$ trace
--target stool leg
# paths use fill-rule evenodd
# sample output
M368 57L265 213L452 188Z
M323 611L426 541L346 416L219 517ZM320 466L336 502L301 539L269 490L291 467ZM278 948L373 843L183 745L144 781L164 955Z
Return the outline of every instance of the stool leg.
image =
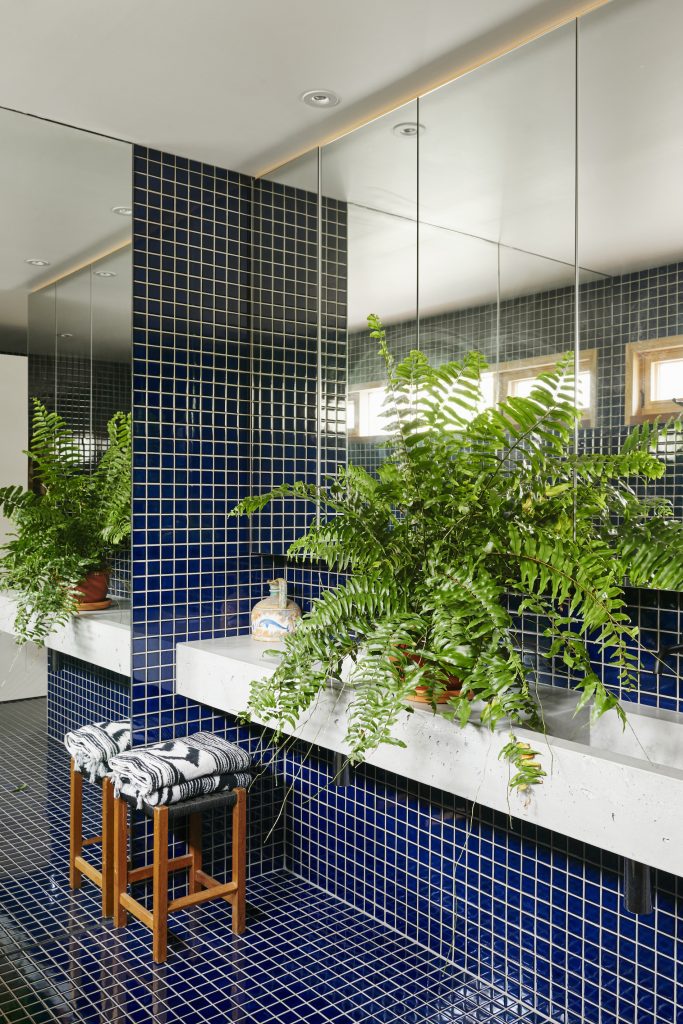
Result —
M202 816L200 812L190 815L188 830L188 840L189 852L192 857L192 862L190 866L188 888L189 894L193 894L201 890L201 886L196 877L196 873L202 869Z
M113 913L113 880L114 858L113 807L113 787L111 781L105 777L102 781L102 916L106 918L111 917Z
M116 928L124 927L127 922L127 913L121 904L121 895L126 892L128 881L128 808L125 800L114 798L113 803L113 838L114 842L113 861L113 923Z
M232 930L234 934L241 934L246 929L246 821L247 799L246 789L241 788L236 789L237 800L233 808L232 817L232 881L236 883L237 888L232 907Z
M153 960L157 963L165 962L167 955L168 897L168 823L169 817L167 805L154 809L153 900Z
M82 819L82 775L76 771L74 761L71 759L70 772L70 842L69 865L69 882L71 890L80 888L82 881L82 875L75 865L75 859L82 854L83 844Z

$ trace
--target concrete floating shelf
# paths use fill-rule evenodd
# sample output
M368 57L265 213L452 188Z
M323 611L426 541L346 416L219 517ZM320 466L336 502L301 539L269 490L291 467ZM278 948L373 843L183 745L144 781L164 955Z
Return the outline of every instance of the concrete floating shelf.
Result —
M427 707L403 715L393 734L407 744L405 748L383 745L368 758L370 764L473 801L644 864L683 876L683 827L680 810L683 805L683 715L635 704L627 705L629 724L624 732L615 714L608 714L591 726L586 709L574 716L577 694L560 688L542 687L540 693L549 734L546 738L519 728L515 734L538 749L548 778L525 793L507 792L507 766L497 758L509 735L505 729L493 732L478 724L475 708L471 722L463 729ZM177 645L177 692L217 710L235 714L246 709L250 680L273 673L278 660L267 654L267 645L244 636L184 643ZM344 754L347 710L351 697L349 690L329 688L288 734Z
M73 617L67 625L49 636L46 642L47 648L115 672L130 678L131 666L131 615L129 601L114 601L110 608L100 612L85 612ZM12 593L0 593L0 631L13 635L16 610L16 601Z

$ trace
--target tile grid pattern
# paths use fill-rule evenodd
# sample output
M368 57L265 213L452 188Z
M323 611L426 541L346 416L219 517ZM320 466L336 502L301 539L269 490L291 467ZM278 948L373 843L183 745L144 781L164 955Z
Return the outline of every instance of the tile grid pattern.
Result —
M268 760L258 732L241 727L175 693L175 649L177 642L230 635L247 628L251 599L252 562L248 554L248 523L226 519L227 510L248 491L250 476L250 413L251 391L250 315L251 178L138 147L134 151L134 311L133 376L134 400L133 585L132 601L133 641L132 720L135 746L207 728L246 745L256 759ZM252 789L250 803L251 875L273 870L284 864L284 818L278 814L282 798L274 777L266 775ZM207 814L205 824L210 869L221 876L231 852L222 817ZM149 846L148 826L142 821L135 846L139 858Z
M640 919L624 910L619 857L464 802L457 798L366 766L354 770L350 787L334 786L329 753L298 748L286 756L285 775L294 785L288 814L292 870L444 957L451 958L559 1024L620 1024L627 1021L649 1024L680 1021L683 1010L683 931L680 926L683 895L681 880L660 872L656 874L654 914Z
M106 448L108 440L107 423L116 411L130 412L131 406L131 368L128 363L94 360L72 355L55 355L32 353L28 355L29 397L38 397L50 411L58 411L74 431L82 451L84 467L92 469ZM130 555L128 551L116 553L112 559L109 595L114 598L125 598L129 597L131 572Z
M614 451L625 436L624 419L625 389L624 347L628 342L683 335L683 262L585 283L580 288L582 350L598 349L597 404L597 426L580 431L581 445L590 451ZM499 346L495 303L419 319L420 348L434 365L463 357L466 352L477 348L491 364L572 351L574 334L574 301L571 287L504 300L500 307L500 333ZM349 380L351 388L379 382L385 378L382 363L365 332L353 332L348 339ZM667 455L668 467L662 480L649 484L647 493L671 499L678 515L683 515L683 459L671 440L663 442L662 453ZM416 346L417 323L413 320L387 326L388 342L398 360ZM354 440L352 454L356 463L375 470L384 456L375 442Z
M83 452L84 466L93 466L107 447L107 421L118 411L131 411L131 366L127 363L94 360L74 355L54 355L30 353L28 358L29 396L39 398L50 411L57 411L75 432Z
M378 922L360 914L327 891L280 871L255 878L249 886L248 931L237 939L231 933L229 908L220 901L171 915L168 963L156 968L151 961L151 934L134 919L121 931L100 919L100 892L86 880L78 892L68 890L68 786L54 783L67 775L67 757L61 745L45 739L45 701L40 699L7 705L0 722L0 743L9 764L0 784L0 828L5 839L0 854L0 1019L11 1024L220 1024L226 1021L248 1021L254 1024L347 1024L543 1024L540 1016L489 985L485 985ZM84 786L84 821L87 834L99 832L98 788ZM97 857L97 847L89 847L87 855Z
M322 287L321 351L318 355L317 291L318 287L318 203L315 194L264 180L254 182L252 272L252 493L263 493L281 484L302 480L313 485L318 475L317 416L321 416L320 473L325 476L346 460L345 402L346 398L346 239L347 225L345 204L323 199L321 231ZM283 554L291 542L304 531L312 513L305 502L289 499L279 501L252 518L252 549L262 554Z
M66 733L98 720L120 721L130 719L130 680L124 676L87 663L75 658L48 651L47 733L51 738L61 741Z
M281 784L294 787L287 809L287 849L282 831L274 855L263 851L255 873L286 863L379 918L383 916L436 953L455 941L478 971L506 984L511 995L535 996L538 1008L559 1022L607 1024L634 1017L646 1024L676 1019L680 1005L680 979L673 978L679 897L669 878L658 879L656 920L637 922L619 908L617 866L595 851L572 848L560 837L528 833L521 837L500 817L479 813L468 826L442 793L419 793L418 811L401 795L411 788L403 779L357 776L351 790L308 797L311 777L324 779L329 768L312 757L300 766L294 753L277 759ZM230 445L232 479L220 477L226 452L219 429L225 417L221 349L211 346L211 357L192 370L212 417L191 436L183 408L192 338L186 344L184 255L194 216L213 230L214 195L222 189L222 174L146 151L136 152L136 407L139 418L135 471L140 494L134 526L140 570L135 627L134 719L141 738L189 731L198 724L224 731L257 748L259 736L178 698L173 693L173 645L178 638L219 635L246 628L246 613L278 559L239 559L230 565L238 580L225 571L223 521L208 533L191 591L173 557L185 559L186 466L211 466L212 483L225 489L249 485L248 473L241 474L242 424L249 420L249 381ZM295 570L290 579L305 603L325 581L309 569ZM277 817L280 805L275 794L265 802L265 819ZM201 209L184 214L185 185L200 191L186 197ZM245 534L235 533L235 554L246 551ZM216 595L227 593L234 604L215 606ZM242 394L241 364L231 394ZM188 592L202 599L191 617ZM220 863L225 847L221 838L213 853ZM286 466L273 466L275 479L282 479ZM598 1003L600 984L608 987L601 1008ZM200 334L201 352L214 341ZM455 940L449 901L456 909ZM199 185L183 178L199 173ZM209 229L208 248L218 242ZM410 869L419 864L417 885ZM454 882L453 860L460 858Z

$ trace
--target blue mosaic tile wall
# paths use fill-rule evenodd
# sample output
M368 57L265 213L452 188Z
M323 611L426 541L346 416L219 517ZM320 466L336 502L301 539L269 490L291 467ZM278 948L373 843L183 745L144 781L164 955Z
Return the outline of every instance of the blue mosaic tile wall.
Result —
M138 147L134 155L134 322L133 671L132 712L134 743L141 744L206 728L236 739L266 764L271 756L259 730L243 728L175 693L175 644L184 641L231 635L248 629L250 607L261 595L273 569L250 555L249 522L225 519L227 511L252 488L252 402L258 399L258 387L268 388L269 405L275 392L284 395L283 373L275 364L307 345L282 318L282 309L261 310L253 345L251 307L254 182L245 176ZM284 822L280 781L265 771L252 789L250 803L250 866L252 873L276 869L284 863ZM296 216L285 224L281 191L258 189L256 196L260 221L278 224L279 250L259 244L259 272L262 285L277 278L281 294L291 306L309 283L286 271L281 259L292 252L300 222ZM208 855L214 873L220 876L230 852L221 819L206 820ZM289 458L285 448L269 452L270 460ZM257 389L253 388L254 359L259 359ZM315 390L301 398L315 409ZM286 419L290 412L281 404L280 413Z
M619 857L464 802L447 794L368 767L354 769L350 787L335 786L328 753L300 749L287 754L285 777L296 784L289 807L290 866L295 872L495 985L561 1024L670 1024L683 1020L683 887L680 879L660 872L655 875L655 904L653 914L637 918L623 909Z
M682 909L678 881L659 874L654 915L637 919L622 909L618 861L598 851L466 805L444 794L365 768L356 770L350 788L331 786L329 758L324 752L278 752L274 774L264 774L252 796L251 873L286 866L427 946L532 1002L558 1024L677 1021L682 1008L678 920ZM268 733L245 728L174 694L174 644L181 639L218 636L245 630L250 604L262 595L264 581L284 567L278 548L250 554L248 525L225 523L224 510L253 484L249 453L251 349L247 294L250 265L246 227L254 218L248 179L139 148L135 155L135 359L134 638L133 719L137 743L205 726L244 743L266 765L273 757ZM682 623L677 597L637 594L632 597L649 645L677 634ZM301 372L304 392L310 393L308 356L297 364L298 343L277 356L261 351L255 358L279 360L283 404ZM313 567L288 569L291 590L304 607L317 592L334 581ZM220 875L229 846L220 822L206 822L207 860ZM664 676L652 699L678 701L675 676ZM337 337L329 379L342 374L343 346ZM272 330L259 330L258 345Z
M71 657L50 651L48 657L47 730L49 736L61 742L65 733L97 720L121 721L130 718L130 680L126 677Z

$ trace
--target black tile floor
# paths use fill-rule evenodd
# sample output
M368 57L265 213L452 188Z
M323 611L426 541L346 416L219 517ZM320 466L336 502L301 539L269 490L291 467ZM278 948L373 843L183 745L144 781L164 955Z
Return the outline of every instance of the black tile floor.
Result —
M542 1024L539 1016L469 977L417 945L305 881L283 871L261 876L250 882L248 931L241 938L231 935L229 909L216 903L173 915L169 960L163 967L151 964L150 933L136 921L119 931L100 918L99 891L86 880L78 893L69 891L67 866L68 814L67 758L61 746L45 737L45 700L0 704L0 1019L9 1023L120 1024L127 1021L166 1024L214 1024L237 1021L258 1024L341 1024L345 1021L394 1024ZM98 789L85 785L85 829L98 833Z

